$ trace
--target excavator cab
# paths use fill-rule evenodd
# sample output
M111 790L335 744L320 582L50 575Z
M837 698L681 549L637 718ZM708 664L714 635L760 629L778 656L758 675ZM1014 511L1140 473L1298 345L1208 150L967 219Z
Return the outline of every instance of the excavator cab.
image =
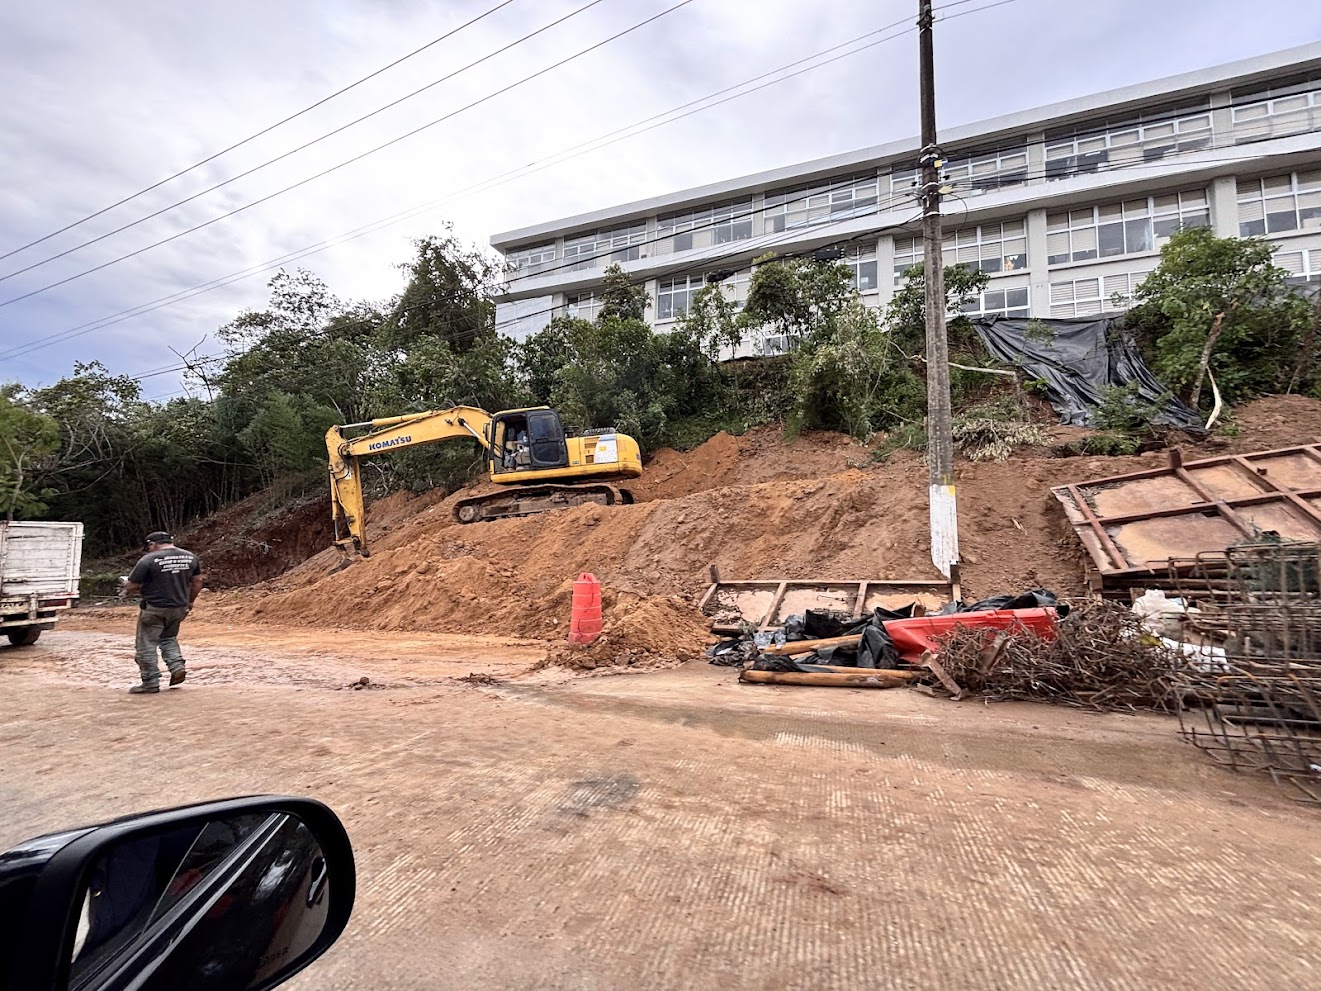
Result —
M569 465L569 452L564 430L558 413L552 409L528 409L511 411L498 414L491 421L492 439L490 461L492 474L499 474L512 471L534 471L564 468Z

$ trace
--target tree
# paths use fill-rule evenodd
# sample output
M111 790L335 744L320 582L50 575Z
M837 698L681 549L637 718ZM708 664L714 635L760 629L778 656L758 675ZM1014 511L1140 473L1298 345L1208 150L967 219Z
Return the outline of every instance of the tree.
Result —
M514 364L533 403L545 405L551 404L557 385L559 372L574 359L572 335L574 323L567 318L557 317L543 330L530 335L516 346Z
M1177 232L1162 249L1160 265L1139 285L1125 322L1150 358L1156 372L1170 387L1181 390L1195 408L1201 400L1206 376L1212 372L1224 397L1231 402L1258 393L1316 384L1308 375L1315 362L1318 343L1314 334L1311 305L1301 293L1286 283L1287 273L1270 262L1276 247L1258 239L1218 238L1206 227Z
M272 392L266 397L257 413L237 436L261 470L263 484L270 485L279 477L304 471L324 461L326 453L323 439L327 430L337 419L335 410L317 405L306 397L298 397L280 392Z
M382 330L381 344L387 349L407 348L420 337L432 337L442 339L457 353L475 347L477 340L495 335L495 305L491 300L498 266L481 253L466 248L449 232L442 236L429 236L415 241L416 256L412 262L399 266L409 277L403 293L394 301Z
M10 522L17 516L38 516L48 508L46 501L54 495L53 490L36 486L40 469L54 458L60 443L59 425L54 419L26 408L21 402L21 388L16 384L0 385L0 510Z
M644 286L633 284L629 276L618 263L610 265L605 271L603 287L598 291L601 304L597 319L643 320L646 310L651 304L650 298Z
M747 328L734 304L719 283L712 283L705 286L692 297L688 311L679 324L687 333L693 336L712 357L716 357L725 348L736 348L743 342Z
M919 422L924 412L924 393L921 381L913 374L902 352L895 347L881 327L876 313L854 298L837 316L828 334L817 334L795 354L790 374L790 388L795 400L793 423L795 427L841 430L865 442L877 429L891 429L905 423Z
M748 298L740 318L743 331L750 332L769 327L791 340L800 342L816 336L829 336L835 321L856 294L850 283L851 273L842 265L803 259L774 260L772 256L765 256L755 262L750 282Z
M917 264L906 270L886 312L885 324L897 345L910 355L916 356L925 354L926 324L925 278L922 264ZM947 314L955 314L948 322L947 329L952 353L974 349L975 332L969 320L959 314L963 307L976 299L989 282L989 275L965 265L951 265L944 269Z
M314 403L336 409L346 422L363 416L362 393L376 363L371 360L374 337L383 319L375 308L363 304L347 309L314 274L301 270L292 275L281 271L269 281L269 304L263 311L246 311L218 331L231 353L216 381L240 421L255 416L272 392L308 396Z

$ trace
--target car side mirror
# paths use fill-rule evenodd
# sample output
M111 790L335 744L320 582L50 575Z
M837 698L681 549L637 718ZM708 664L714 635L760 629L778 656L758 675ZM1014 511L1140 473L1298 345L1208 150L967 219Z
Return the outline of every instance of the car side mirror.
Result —
M262 991L282 983L325 952L346 927L355 897L355 865L344 825L326 805L307 799L262 797L228 800L126 818L96 827L39 838L0 856L0 902L20 928L8 959L0 964L0 976L8 971L10 988L46 991L160 991L187 988L203 991Z

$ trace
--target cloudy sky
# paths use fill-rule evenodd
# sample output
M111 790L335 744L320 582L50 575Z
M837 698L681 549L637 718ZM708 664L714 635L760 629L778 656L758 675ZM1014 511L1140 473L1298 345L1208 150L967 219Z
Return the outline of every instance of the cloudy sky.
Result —
M458 198L453 195L597 137L911 16L915 0L694 0L633 33L355 163L157 247L152 244L252 203L448 114L672 6L678 0L599 0L560 25L334 136L94 244L80 245L261 165L450 73L589 3L585 0L517 0L345 94L166 184L25 250L16 250L199 162L495 7L499 0L233 0L222 4L158 0L13 0L0 6L0 252L0 306L0 381L52 383L80 360L99 359L115 372L135 375L175 363L174 350L218 351L214 331L239 311L263 305L269 263L430 203L434 208L288 264L313 269L341 298L382 300L399 290L412 239L452 222L460 238L484 245L493 232L912 135L917 131L916 40L913 33L692 117ZM1014 0L995 9L950 19L937 27L938 114L945 127L1321 39L1321 4L1290 0ZM104 319L247 271L255 274L104 327ZM174 373L144 379L145 396L166 396L183 388ZM56 335L66 339L18 355L4 353ZM972 0L949 12L974 10L992 0ZM35 292L104 264L99 271Z

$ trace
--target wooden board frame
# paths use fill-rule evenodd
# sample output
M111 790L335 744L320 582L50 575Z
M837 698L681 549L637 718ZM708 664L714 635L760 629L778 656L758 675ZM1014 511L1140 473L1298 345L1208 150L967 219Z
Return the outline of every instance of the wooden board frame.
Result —
M781 627L777 614L786 596L796 591L834 591L852 599L851 615L861 619L868 597L877 591L896 595L929 596L938 598L943 602L956 601L960 596L957 570L948 581L943 579L921 580L870 579L854 580L804 579L781 579L713 582L699 601L698 610L706 615L711 615L712 606L721 593L773 590L769 605L755 616L744 616L745 621L754 624L759 633ZM739 624L713 624L711 632L734 634L740 631Z
M1193 522L1200 517L1224 522L1245 542L1256 536L1253 523L1237 511L1263 505L1279 505L1304 530L1313 530L1315 539L1321 539L1321 508L1309 501L1321 497L1321 449L1315 443L1291 447L1184 462L1179 449L1170 450L1168 466L1053 487L1051 492L1062 505L1070 524L1090 556L1094 570L1092 585L1097 592L1111 590L1153 576L1163 577L1192 564L1185 554L1173 554L1163 559L1136 560L1124 551L1120 531L1126 525L1150 520L1183 518ZM1149 479L1173 479L1190 494L1185 504L1104 515L1096 511L1093 494ZM1278 484L1269 476L1270 460L1299 457L1314 468L1302 486L1292 487ZM1250 496L1217 491L1211 479L1196 479L1191 472L1221 466L1232 469L1234 478L1258 490ZM1213 546L1198 551L1198 556L1218 550Z

